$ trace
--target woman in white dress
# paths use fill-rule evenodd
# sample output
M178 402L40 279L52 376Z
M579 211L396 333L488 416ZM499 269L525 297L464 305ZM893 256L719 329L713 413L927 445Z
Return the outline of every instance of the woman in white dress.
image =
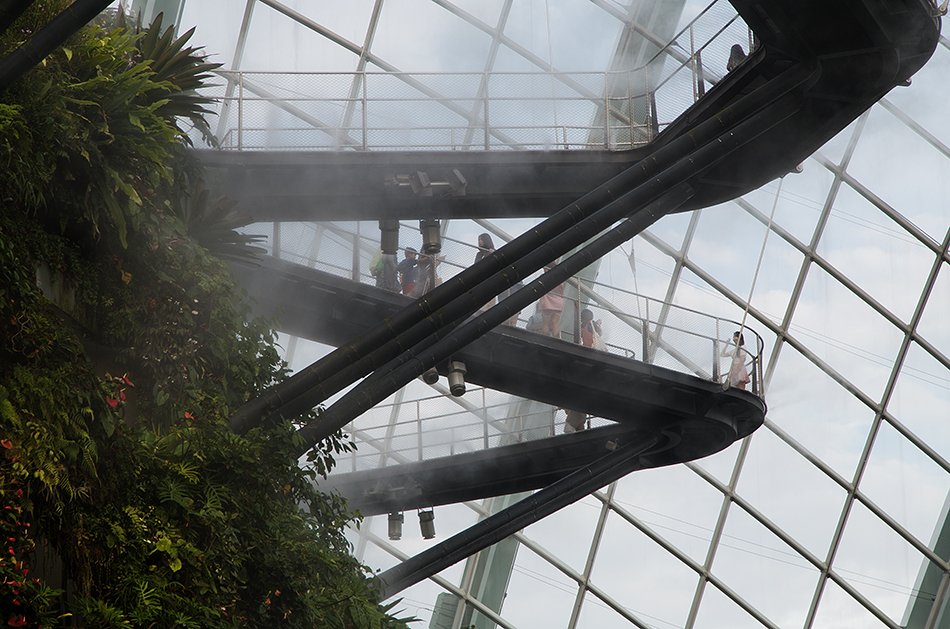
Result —
M721 356L731 356L732 360L728 378L729 386L738 388L745 389L750 380L746 365L749 354L743 347L744 343L744 336L737 330L733 336L732 344L726 342L726 346L721 351Z

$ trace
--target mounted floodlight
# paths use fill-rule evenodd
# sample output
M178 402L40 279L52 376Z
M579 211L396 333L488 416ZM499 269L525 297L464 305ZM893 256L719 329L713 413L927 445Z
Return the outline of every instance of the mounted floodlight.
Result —
M390 540L400 540L402 535L402 526L404 521L404 517L403 513L399 512L397 513L390 513L388 517L388 535Z
M451 196L462 196L466 194L467 180L458 169L452 169L447 176L447 182L451 190Z
M427 173L423 171L416 171L412 173L390 173L385 175L383 183L387 186L406 188L410 188L415 195L425 197L433 197L437 191L440 196L464 196L467 191L467 180L458 169L452 169L446 176L446 180L431 180Z
M417 171L414 177L410 177L409 183L414 193L419 196L432 196L433 192L429 178L425 172L421 171Z
M451 394L456 397L461 397L466 392L465 377L467 371L464 362L460 361L450 361L449 366L448 380Z
M432 539L436 536L434 524L434 511L430 509L426 511L419 510L420 528L424 539Z

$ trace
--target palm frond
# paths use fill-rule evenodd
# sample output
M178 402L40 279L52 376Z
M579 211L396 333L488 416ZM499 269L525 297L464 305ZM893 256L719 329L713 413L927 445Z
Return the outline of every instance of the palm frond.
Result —
M185 47L194 33L194 27L176 39L173 26L162 31L163 15L159 14L138 41L139 61L151 71L151 79L157 86L142 94L139 98L160 104L154 111L177 128L186 142L190 142L178 123L178 119L187 119L201 132L204 139L212 145L216 143L204 116L213 112L205 106L214 103L215 99L199 95L196 90L209 85L207 81L213 78L212 72L223 64L207 62L207 56L201 54L202 47Z
M266 237L262 235L250 235L237 231L253 223L252 217L233 211L238 202L223 196L212 200L210 191L206 189L203 180L198 179L190 196L179 207L179 217L185 225L188 235L213 254L221 258L246 261L255 260L268 250L255 244L263 241Z

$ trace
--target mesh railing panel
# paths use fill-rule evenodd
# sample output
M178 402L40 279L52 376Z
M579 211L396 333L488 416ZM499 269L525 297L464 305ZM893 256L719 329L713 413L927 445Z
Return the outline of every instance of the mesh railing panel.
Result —
M460 407L462 403L441 395L398 405L398 413L393 413L393 403L381 404L363 415L345 430L358 437L362 448L341 462L340 472L375 468L380 465L424 460L560 434L565 426L566 410L546 408L518 412L508 394L479 388L469 390L463 397L470 410ZM561 322L561 340L576 343L574 322L582 310L590 309L594 320L600 322L607 352L721 383L728 372L732 357L720 355L739 324L587 280L580 280L580 302L576 299L578 280L569 280ZM373 224L350 222L331 222L317 224L295 223L278 224L279 245L275 252L273 231L266 236L270 251L283 259L368 284L377 282L368 269L378 250L378 231ZM443 282L473 264L477 248L471 243L443 237L437 273ZM754 348L762 346L758 335L746 328L750 375L760 367L760 357ZM401 242L420 250L421 236L416 223L401 223ZM521 313L516 326L525 328L536 307L530 305ZM591 417L591 426L605 425L608 421ZM354 242L358 243L357 256L352 255ZM752 383L760 386L760 377Z
M449 398L441 395L417 399L410 402L389 402L376 406L344 430L359 440L360 448L338 461L334 473L344 473L449 456L549 437L562 432L566 416L565 410L549 408L532 412L512 413L512 404L507 394L481 388L469 388L464 398L474 409L466 410ZM590 418L590 427L608 425L608 421L598 418Z
M222 148L246 150L346 150L573 149L595 148L621 150L644 144L688 108L724 74L730 47L737 42L749 48L749 30L726 0L716 0L683 29L670 44L642 67L622 72L397 73L393 72L326 73L219 72L226 83L209 88L204 93L221 101L218 135Z
M576 298L578 280L572 278L566 286L564 311L561 318L562 340L576 342L574 324L582 309L591 309L595 321L601 321L604 340L611 352L700 377L714 379L729 371L721 367L730 360L720 355L740 323L708 315L619 289L584 280L580 281L580 302ZM271 251L281 258L337 275L370 284L378 283L368 270L379 246L377 229L364 223L348 222L329 222L314 226L300 223L282 224L279 233L280 242L279 251L273 252L273 234L268 235ZM449 279L473 263L477 249L474 244L443 237L437 268L437 284ZM420 250L421 238L416 224L402 223L402 243ZM746 329L746 349L758 367L762 342L756 332ZM536 307L528 306L520 314L518 326L525 328ZM353 255L354 240L360 244L357 255ZM534 273L525 283L536 278ZM359 225L360 235L355 236Z

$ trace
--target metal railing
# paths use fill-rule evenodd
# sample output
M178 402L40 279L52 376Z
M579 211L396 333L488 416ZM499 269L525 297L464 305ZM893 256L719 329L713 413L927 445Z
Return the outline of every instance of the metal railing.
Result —
M591 310L593 319L600 322L608 352L724 384L730 371L733 333L741 329L745 340L744 351L750 391L761 397L763 393L762 351L765 343L758 334L733 320L714 316L615 287L575 277L564 284L565 302L560 321L561 340L581 343L578 323L583 309ZM378 231L375 226L364 231L360 223L338 223L320 223L316 227L295 223L277 224L266 245L275 256L367 284L383 285L380 279L370 273L370 264L378 252ZM473 263L477 249L473 244L443 236L436 271L439 281L447 280ZM417 225L401 223L402 241L421 240ZM516 325L525 329L534 310L521 312ZM305 253L300 253L304 241L313 243Z
M592 321L597 322L602 333L606 351L729 386L747 387L758 396L763 396L762 351L765 343L758 334L737 322L595 282L575 277L565 283L564 309L561 315L561 339L580 344L584 340L579 328L583 311L588 309ZM728 382L736 348L732 339L736 332L742 333L743 343L739 353L744 373L748 376L749 383ZM613 293L612 300L603 296L608 292Z
M458 73L348 72L324 73L219 71L228 84L204 92L222 102L217 135L222 148L237 150L414 150L595 149L622 150L644 145L705 93L706 85L716 83L724 74L731 45L751 41L750 32L726 0L715 0L641 67L621 72L487 72Z
M449 396L438 395L406 401L395 401L377 405L343 430L359 442L360 448L339 459L333 473L342 473L376 468L386 465L420 461L487 449L517 442L525 442L556 435L563 430L566 412L552 407L525 412L512 411L512 402L501 398L508 396L488 389L470 387L463 398L455 399ZM590 418L590 427L606 426L612 422L598 418Z
M582 310L591 310L593 320L599 323L605 342L604 352L622 356L727 385L735 346L730 341L734 332L741 330L747 342L743 356L744 368L750 379L749 391L762 397L762 337L736 322L578 278L572 278L566 285L559 339L569 343L582 343L578 323ZM361 448L338 462L337 472L372 469L383 465L419 461L553 436L564 431L568 411L543 405L518 405L498 391L470 387L462 398L440 395L404 402L396 401L376 406L344 429L361 443ZM610 421L589 416L587 427L607 425ZM530 318L522 314L515 325L522 328L530 326ZM614 294L609 300L601 294L609 291ZM339 275L350 276L341 266Z

